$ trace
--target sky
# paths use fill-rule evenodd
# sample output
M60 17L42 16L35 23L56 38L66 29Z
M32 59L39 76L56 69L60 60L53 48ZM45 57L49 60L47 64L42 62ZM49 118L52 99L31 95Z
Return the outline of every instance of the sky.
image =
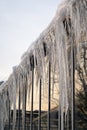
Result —
M13 71L12 68L20 63L21 59L21 57L23 54L29 47L38 37L43 30L47 27L55 15L58 5L62 0L0 0L0 81L3 80L5 81Z

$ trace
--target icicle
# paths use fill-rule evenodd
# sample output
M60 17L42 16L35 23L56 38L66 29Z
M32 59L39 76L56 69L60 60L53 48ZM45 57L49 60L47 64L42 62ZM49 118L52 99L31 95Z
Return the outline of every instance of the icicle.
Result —
M13 70L13 130L15 130L16 122L16 93L17 91L16 92L17 88L17 81L16 77L17 79L16 74L16 67L14 67Z
M38 91L38 85L40 78L41 80L42 88L41 88L43 93L42 98L44 98L46 94L45 92L47 89L49 79L48 78L48 65L50 61L51 67L51 87L50 85L52 97L53 99L55 95L55 91L59 90L59 101L57 96L56 100L60 103L57 103L59 114L59 130L64 130L65 125L66 123L66 129L69 130L69 121L73 120L72 121L72 125L74 120L73 115L73 95L73 87L74 83L73 74L74 68L73 64L74 60L79 64L80 60L80 52L82 44L82 43L87 41L87 4L86 0L67 0L63 2L63 3L58 9L56 16L46 31L43 32L37 40L33 44L27 52L22 56L22 60L18 67L14 68L13 71L7 82L0 86L0 103L2 107L0 107L0 130L4 130L4 128L5 124L9 117L8 112L8 103L11 111L13 110L13 130L15 130L16 120L16 113L18 101L19 91L20 89L20 101L19 105L20 105L19 109L22 110L22 123L23 129L25 128L26 114L25 116L26 106L28 106L29 111L30 109L30 105L32 85L34 83L34 89ZM33 65L34 73L34 82L32 80L32 68L31 70L32 65ZM73 58L73 55L73 51L75 51L75 54ZM33 57L34 64L33 64L32 59ZM69 112L71 115L71 120L69 114ZM72 130L75 128L73 127L72 126ZM75 65L76 67L76 62ZM65 124L64 123L65 120Z
M3 99L2 94L0 97L0 103L2 107L0 107L0 129L3 130L4 130L4 124L3 120L4 116L4 112L3 109L4 111Z

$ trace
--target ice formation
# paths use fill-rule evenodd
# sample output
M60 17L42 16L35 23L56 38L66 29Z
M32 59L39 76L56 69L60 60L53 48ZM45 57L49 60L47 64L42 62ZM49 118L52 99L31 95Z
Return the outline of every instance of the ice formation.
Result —
M74 83L75 63L78 62L79 64L80 56L80 43L81 43L87 40L87 1L85 0L66 0L59 6L55 16L48 28L46 29L32 45L22 57L20 65L13 68L13 72L10 76L8 80L0 86L0 130L4 130L4 127L7 121L9 122L9 114L10 116L9 110L13 109L13 130L15 130L16 116L16 109L21 109L22 111L22 115L23 119L22 121L23 127L24 129L25 121L25 114L26 106L29 106L32 94L32 88L34 85L34 89L38 91L39 87L40 80L42 81L42 85L43 95L44 97L44 88L49 86L49 63L51 66L51 78L52 96L54 95L55 85L55 77L57 78L59 82L57 86L59 90L59 98L58 102L59 106L58 107L59 115L58 126L58 130L64 130L65 125L66 123L66 129L68 130L69 128L69 121L71 121L71 129L74 130L73 124L74 118L73 114L74 110L73 104L74 96L73 98L74 88ZM69 111L71 114L71 118L69 118ZM64 123L65 120L65 124Z

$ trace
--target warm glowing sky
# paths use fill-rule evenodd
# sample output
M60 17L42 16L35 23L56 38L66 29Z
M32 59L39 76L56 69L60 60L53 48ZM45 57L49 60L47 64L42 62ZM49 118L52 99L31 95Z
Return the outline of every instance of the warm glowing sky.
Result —
M22 55L28 48L32 42L36 40L36 39L39 35L48 25L51 21L53 17L54 16L58 5L61 0L0 0L0 80L6 80L9 75L12 71L12 67L20 63L20 60Z

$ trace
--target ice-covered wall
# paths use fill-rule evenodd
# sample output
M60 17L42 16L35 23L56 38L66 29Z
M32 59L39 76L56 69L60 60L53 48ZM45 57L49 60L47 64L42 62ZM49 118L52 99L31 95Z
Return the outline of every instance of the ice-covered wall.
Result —
M9 108L14 110L13 111L13 130L15 129L16 115L16 109L18 108L19 104L19 98L20 100L20 109L22 109L23 123L24 126L25 113L24 115L25 107L26 102L28 107L29 106L29 102L31 98L32 88L32 84L34 85L35 91L38 90L40 79L42 82L42 86L43 94L42 94L44 97L44 89L48 88L49 84L49 63L51 67L50 72L51 70L51 82L52 96L53 96L55 88L56 87L58 87L59 92L58 97L59 97L57 101L58 101L59 121L59 130L64 130L64 119L66 122L67 126L67 130L68 130L68 125L70 119L72 124L72 130L74 130L73 125L73 96L74 76L73 76L76 63L77 61L79 64L80 58L80 43L81 43L87 40L87 1L85 0L67 0L62 3L58 8L58 9L54 18L47 29L43 31L39 37L32 45L22 57L21 59L21 63L17 66L13 68L13 72L10 76L8 80L0 86L0 130L4 130L4 126L6 122L9 118ZM69 111L71 111L71 119L70 118L69 120L68 114ZM57 84L54 83L57 78Z

